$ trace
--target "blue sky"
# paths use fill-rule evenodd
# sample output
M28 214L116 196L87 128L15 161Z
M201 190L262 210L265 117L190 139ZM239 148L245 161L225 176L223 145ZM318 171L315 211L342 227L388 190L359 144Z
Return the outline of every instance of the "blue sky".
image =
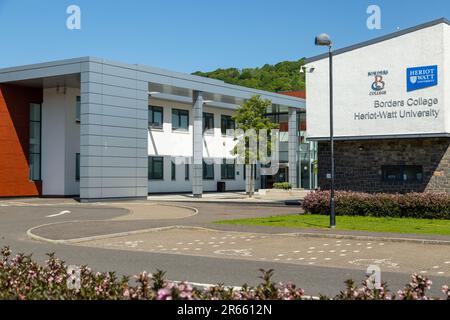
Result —
M313 43L314 35L325 31L331 35L337 48L349 45L441 17L450 18L450 0L380 0L376 1L352 0L154 0L0 0L0 33L2 41L0 48L0 67L90 55L124 62L145 64L184 72L207 71L222 67L252 67L310 56L323 52L323 48L316 48ZM366 26L366 10L369 4L380 5L382 12L382 30L368 30ZM69 31L66 27L66 8L72 4L80 5L82 16L82 29Z

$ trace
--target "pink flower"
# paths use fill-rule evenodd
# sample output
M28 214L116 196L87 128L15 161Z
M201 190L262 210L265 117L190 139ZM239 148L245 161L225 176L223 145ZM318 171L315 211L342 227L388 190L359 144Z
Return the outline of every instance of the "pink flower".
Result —
M162 288L164 289L160 289L158 292L157 300L172 300L171 291L171 290L167 288Z

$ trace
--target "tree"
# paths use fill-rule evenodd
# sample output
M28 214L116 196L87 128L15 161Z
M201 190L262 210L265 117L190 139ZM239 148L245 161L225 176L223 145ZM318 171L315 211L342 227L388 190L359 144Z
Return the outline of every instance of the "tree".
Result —
M231 84L239 85L272 92L293 91L305 90L305 74L300 72L301 67L305 64L304 58L296 61L287 61L281 62L275 65L271 65L267 64L259 68L247 68L240 70L236 68L223 69L219 69L209 72L195 72L194 75L217 79L225 82Z
M262 99L259 95L255 95L240 106L238 107L233 116L236 127L236 129L241 130L247 134L244 137L240 142L242 148L236 147L232 152L235 156L237 153L239 157L245 161L247 182L246 185L246 191L249 197L253 197L255 186L254 178L256 170L256 163L253 163L252 159L260 162L260 153L251 148L251 139L256 142L257 149L262 143L260 135L262 130L267 130L267 141L271 141L271 130L277 129L279 125L270 121L270 119L266 116L268 107L272 105L272 101ZM270 153L272 149L271 143L267 143L267 148L266 152ZM245 150L243 154L238 154L240 150Z

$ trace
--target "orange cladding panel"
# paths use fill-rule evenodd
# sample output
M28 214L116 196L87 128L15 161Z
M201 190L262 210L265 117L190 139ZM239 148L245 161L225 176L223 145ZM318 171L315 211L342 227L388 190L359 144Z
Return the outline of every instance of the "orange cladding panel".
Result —
M34 182L29 180L29 111L29 107L30 103L42 103L42 89L29 88L18 86L0 84L0 197L8 197L37 196L41 195L41 182Z

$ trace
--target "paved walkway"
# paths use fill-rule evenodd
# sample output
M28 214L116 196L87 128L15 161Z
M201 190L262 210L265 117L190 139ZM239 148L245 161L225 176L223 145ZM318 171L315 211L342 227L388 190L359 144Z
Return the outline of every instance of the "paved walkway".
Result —
M276 204L280 204L284 205L286 201L299 201L305 197L310 191L300 190L288 191L284 192L275 190L261 190L260 192L256 192L253 198L249 198L245 192L236 192L214 193L206 193L200 198L194 198L192 194L170 194L150 195L147 200L158 202L182 202L205 203L231 203L254 204L267 204L271 205Z
M366 270L369 265L378 265L384 272L391 272L410 273L419 272L423 274L438 276L450 276L450 246L430 246L419 244L372 241L345 240L297 237L288 235L268 235L257 233L227 232L193 228L171 228L163 230L90 241L84 241L76 244L82 246L146 252L223 258L295 264L325 266ZM417 253L412 258L412 252Z

